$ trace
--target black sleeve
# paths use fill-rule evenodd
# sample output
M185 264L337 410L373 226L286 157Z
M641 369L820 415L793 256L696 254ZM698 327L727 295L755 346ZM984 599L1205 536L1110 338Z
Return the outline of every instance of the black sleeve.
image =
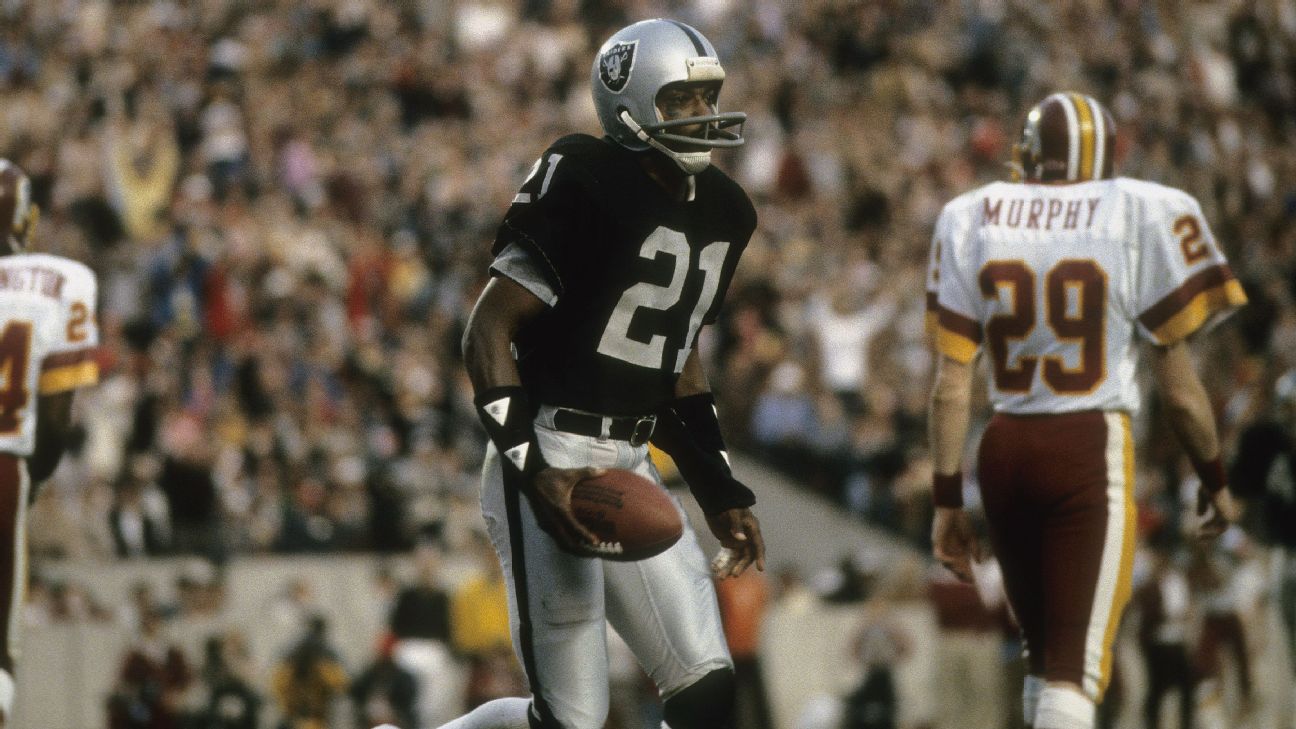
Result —
M705 514L712 515L734 508L751 507L756 502L755 494L733 476L725 452L725 446L715 417L714 400L709 393L674 399L659 409L651 441L653 445L670 455Z
M536 269L542 274L557 295L561 296L574 268L581 260L580 242L588 238L586 231L594 207L588 174L580 161L551 148L544 153L532 173L521 187L498 230L491 252L497 256L511 244L516 244L532 258Z

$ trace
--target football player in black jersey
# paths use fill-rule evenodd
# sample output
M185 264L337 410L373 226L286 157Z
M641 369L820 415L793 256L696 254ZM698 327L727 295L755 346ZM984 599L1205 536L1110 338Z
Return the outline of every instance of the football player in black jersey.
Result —
M724 74L714 48L695 28L658 18L621 29L601 47L592 69L593 96L606 137L567 135L546 150L529 173L497 233L490 281L474 308L463 342L477 407L491 441L483 468L482 501L485 520L508 581L514 644L530 681L533 698L496 700L445 726L452 729L551 727L600 729L609 710L605 620L627 641L661 693L670 729L721 729L732 725L733 667L723 635L711 576L738 576L752 565L763 570L764 544L752 507L755 497L730 472L712 398L695 349L700 326L713 322L756 221L754 209L741 187L709 163L712 148L741 145L742 113L720 113L716 104ZM570 497L574 484L607 468L630 469L662 486L648 455L649 440L673 456L724 548L709 567L691 530L664 554L632 563L597 559L607 548L571 514Z

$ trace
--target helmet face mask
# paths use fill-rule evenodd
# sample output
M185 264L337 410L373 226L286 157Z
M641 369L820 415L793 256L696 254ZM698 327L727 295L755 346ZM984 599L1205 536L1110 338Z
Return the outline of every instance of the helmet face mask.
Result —
M747 116L740 112L720 112L717 104L709 103L710 113L666 119L658 106L659 95L668 87L714 85L716 98L725 76L713 46L699 33L688 25L669 20L657 19L636 23L621 30L606 41L594 60L591 77L594 103L604 130L619 145L635 151L655 149L672 159L686 174L697 174L710 165L710 150L742 145L741 127ZM681 133L682 128L703 125L697 137Z
M743 142L740 132L735 132L730 128L744 124L745 115L738 113L722 114L718 112L718 99L721 83L717 81L670 83L658 92L655 102L658 121L641 126L658 140L693 146L726 147L740 146ZM690 115L688 105L697 100L701 100L707 112L700 115ZM677 133L691 126L697 128L698 134Z
M1054 93L1035 105L1029 112L1023 125L1020 142L1013 147L1013 159L1010 165L1015 181L1048 182L1074 182L1108 179L1114 176L1114 161L1116 126L1111 113L1094 98L1076 93Z

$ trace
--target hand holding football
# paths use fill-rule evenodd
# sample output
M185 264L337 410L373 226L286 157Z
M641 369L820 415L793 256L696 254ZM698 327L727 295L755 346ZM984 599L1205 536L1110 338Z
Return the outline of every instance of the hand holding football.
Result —
M636 561L657 555L669 548L683 535L683 525L676 504L663 487L628 470L610 469L600 476L577 482L570 497L572 510L577 519L597 535L608 547L600 549L600 557L615 561Z

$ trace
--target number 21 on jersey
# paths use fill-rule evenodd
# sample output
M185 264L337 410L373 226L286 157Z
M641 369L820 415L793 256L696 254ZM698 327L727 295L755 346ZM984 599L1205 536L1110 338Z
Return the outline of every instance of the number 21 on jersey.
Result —
M988 321L985 328L987 344L990 351L996 387L1003 392L1029 392L1038 369L1044 382L1055 394L1079 395L1091 392L1105 379L1104 337L1108 281L1106 272L1092 259L1063 259L1044 275L1044 299L1042 308L1036 302L1036 273L1022 260L994 260L984 264L979 276L980 293L987 299L1002 300L1000 292L1005 292L1011 305ZM1058 341L1078 346L1078 364L1069 367L1062 357L1020 354L1012 361L1008 344L1028 338L1039 323L1039 308L1043 310L1043 321Z
M664 227L659 227L645 239L639 253L640 258L654 260L663 255L672 257L674 265L670 282L665 286L644 282L636 283L625 291L619 300L599 341L597 352L632 364L653 369L662 369L667 336L655 332L646 342L631 338L629 332L635 312L642 307L665 312L680 301L690 267L691 249L684 234ZM699 267L704 275L702 290L690 316L682 347L677 352L673 363L675 373L681 372L702 319L714 300L718 290L722 270L730 243L714 241L700 252Z

